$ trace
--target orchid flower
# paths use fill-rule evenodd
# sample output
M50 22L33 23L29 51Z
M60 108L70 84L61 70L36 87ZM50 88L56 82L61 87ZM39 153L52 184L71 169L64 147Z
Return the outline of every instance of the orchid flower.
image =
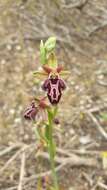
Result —
M33 120L35 121L39 119L43 121L46 121L47 117L46 109L50 108L49 107L49 106L46 102L46 100L45 102L46 97L44 97L40 99L39 98L35 98L35 100L33 100L30 106L28 106L24 113L24 118L29 120Z
M68 71L64 70L62 66L58 66L57 63L55 56L55 54L53 53L51 53L48 58L48 59L47 63L42 66L42 70L40 71L38 71L34 72L34 75L40 79L44 80L42 87L43 90L47 92L47 95L49 100L51 104L57 104L59 101L62 95L62 91L66 88L66 85L64 79L69 73Z

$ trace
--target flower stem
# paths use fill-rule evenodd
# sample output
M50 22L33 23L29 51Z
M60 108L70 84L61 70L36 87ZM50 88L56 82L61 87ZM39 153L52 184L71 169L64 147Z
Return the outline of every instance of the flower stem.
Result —
M54 160L55 154L55 146L53 140L52 131L53 133L53 117L50 117L50 113L48 111L48 115L49 129L49 137L48 150L50 157L50 161L52 173L54 185L55 190L59 190L58 181L57 182L57 177L55 169L55 164Z

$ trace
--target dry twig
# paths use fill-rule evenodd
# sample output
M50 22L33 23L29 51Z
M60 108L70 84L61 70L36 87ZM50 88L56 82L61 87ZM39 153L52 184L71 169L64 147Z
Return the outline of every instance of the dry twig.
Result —
M99 187L105 189L103 190L107 190L107 185L101 182L97 182L99 183L97 184Z
M101 126L97 120L93 115L91 112L87 111L86 112L90 117L97 128L102 136L107 140L107 134L104 130L102 126Z
M16 190L17 188L17 186L13 186L13 187L6 188L5 190ZM3 190L2 188L1 190Z
M107 82L105 82L101 80L97 80L98 84L103 85L101 86L107 87Z
M2 150L4 151L0 151L0 157L5 156L3 155L7 154L15 149L20 148L22 146L22 142L21 144L17 143L18 144L15 144L4 149Z
M18 186L18 190L22 190L23 180L25 172L25 152L22 153L21 162L20 174L19 185Z
M18 151L5 163L5 164L0 170L0 175L3 171L4 173L4 170L8 168L9 165L10 167L11 162L12 162L19 156L22 151L22 149Z
M72 9L73 8L83 8L81 7L85 6L85 4L89 1L87 0L78 0L77 2L72 4L72 3L68 5L62 5L62 8Z
M89 184L91 187L93 184L93 180L89 177L87 173L83 172L82 171L82 175L86 180Z
M71 165L69 166L79 166L84 165L82 166L97 167L98 165L98 163L96 159L94 158L87 158L81 157L74 155L70 156L72 157L65 157L67 158L62 157L58 157L58 156L55 157L55 161L60 164L66 164L64 165L69 164ZM44 158L49 160L49 155L45 152L39 152L37 156L40 156Z
M42 172L36 175L32 175L32 176L24 179L24 184L25 184L32 180L35 180L42 177L49 175L51 175L51 170L44 172ZM60 165L55 168L56 172L63 168L67 163L64 163Z
M14 154L6 163L0 170L0 174L6 169L7 169L10 164L23 152L31 146L32 145L28 146L25 146L23 147Z

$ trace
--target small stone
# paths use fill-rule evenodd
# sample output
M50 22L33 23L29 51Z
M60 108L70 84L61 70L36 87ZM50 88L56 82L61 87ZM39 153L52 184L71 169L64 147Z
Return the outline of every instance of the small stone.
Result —
M22 49L20 45L17 45L16 48L17 51L20 51Z
M104 75L100 75L99 74L98 79L104 79Z
M76 57L72 57L72 62L75 63L76 61Z
M32 135L32 140L35 140L36 138L35 134Z
M67 133L65 133L65 137L69 137L69 134Z
M25 135L24 136L24 140L29 140L29 135L27 134Z
M3 60L2 58L1 63L3 66L6 62L6 60L4 59Z
M80 108L81 111L85 109L85 106L83 105L81 105Z
M79 140L81 144L85 145L91 142L92 141L89 135L85 136L80 137L80 139Z
M74 81L70 81L70 83L73 87L75 84L75 82Z
M80 100L80 105L84 105L85 103L85 101L84 100Z
M28 47L28 51L31 52L33 52L33 49L30 47Z
M69 190L77 190L73 187L70 187Z
M87 109L91 108L91 104L87 104L86 107Z
M14 109L10 109L9 113L12 115L16 112L15 111Z
M6 50L10 50L8 51L12 50L12 46L9 44L7 44L6 48L8 49Z
M98 65L102 64L106 64L107 62L106 60L97 60L97 64L100 64Z
M9 141L8 144L10 146L12 146L14 143L11 141Z
M75 90L79 90L80 88L80 86L76 85L75 88Z
M21 118L15 118L14 122L17 124L19 124L21 122Z
M75 133L76 132L72 129L70 129L69 132L71 135L74 135Z

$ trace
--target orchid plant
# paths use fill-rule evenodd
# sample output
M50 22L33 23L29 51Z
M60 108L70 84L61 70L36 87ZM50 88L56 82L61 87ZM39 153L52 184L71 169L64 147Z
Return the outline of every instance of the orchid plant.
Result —
M58 124L59 122L57 118L56 118L58 106L58 104L61 98L63 90L65 90L66 86L64 79L69 73L68 71L64 70L63 71L63 67L58 65L57 60L55 54L56 38L54 37L50 37L44 44L41 40L40 47L40 54L41 70L35 71L34 73L34 77L39 78L37 79L43 80L42 88L45 93L46 91L46 96L39 98L35 97L30 106L25 110L24 115L25 119L32 120L35 124L36 122L36 128L35 130L39 140L42 145L46 147L48 151L50 159L51 168L53 180L53 185L50 187L46 187L46 189L53 190L59 190L58 180L57 177L55 169L55 164L54 160L56 153L55 143L53 137L53 130L54 124ZM39 181L38 190L42 190L41 184Z

